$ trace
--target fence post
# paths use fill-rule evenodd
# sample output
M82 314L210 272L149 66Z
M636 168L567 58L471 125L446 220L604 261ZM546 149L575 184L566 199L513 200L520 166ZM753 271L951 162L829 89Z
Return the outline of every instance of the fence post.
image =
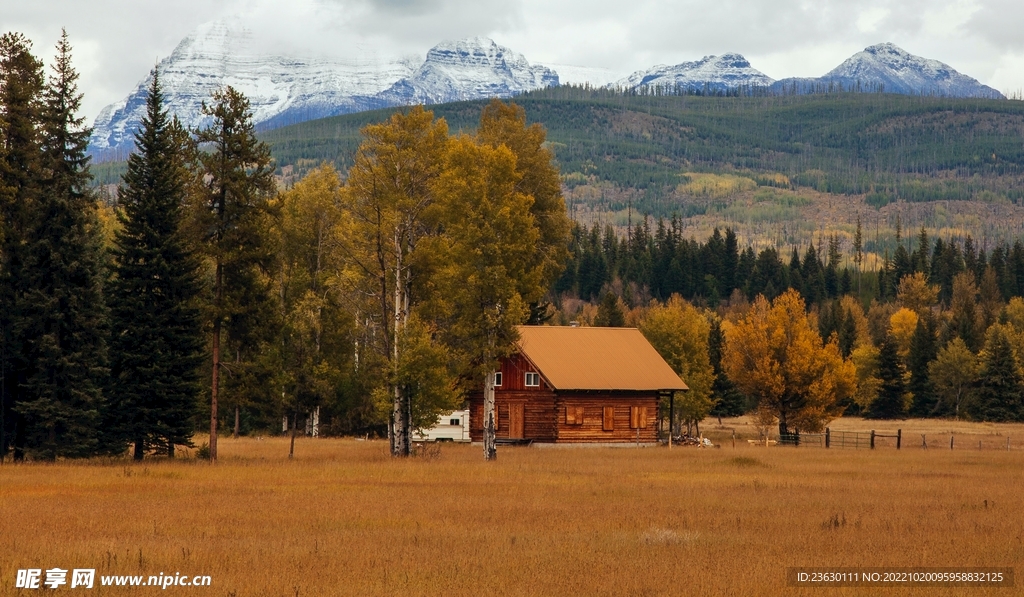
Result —
M950 449L953 450L954 448L954 437L955 436L951 435L950 442Z
M926 435L925 434L921 434L922 436L922 447L923 449L927 449L928 445L927 447Z
M870 449L874 449L875 447L875 430L871 430L870 435Z
M734 428L732 431L732 448L735 448L735 446L736 432Z
M899 429L897 431L897 437L896 435L897 442L896 447L898 451L901 447L901 443L902 431L903 430Z
M830 429L826 427L825 434L825 447L828 448L830 447Z
M1010 437L1007 437L1006 448L1008 452L1010 449Z

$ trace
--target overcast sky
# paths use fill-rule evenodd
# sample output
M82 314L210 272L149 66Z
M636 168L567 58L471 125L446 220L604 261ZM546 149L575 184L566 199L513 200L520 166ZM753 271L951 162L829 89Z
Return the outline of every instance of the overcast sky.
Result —
M397 55L424 54L441 40L484 35L525 55L530 62L609 68L623 75L658 64L672 64L730 51L744 54L755 68L776 79L793 76L820 76L869 44L891 41L913 54L936 59L1003 92L1018 94L1024 87L1024 1L1009 0L676 0L286 0L0 0L0 31L22 31L35 42L35 53L48 62L62 26L66 27L75 50L74 59L81 76L85 115L91 121L102 107L128 95L153 66L198 24L228 15L241 14L253 22L258 41L270 51L334 54L348 52L355 42Z

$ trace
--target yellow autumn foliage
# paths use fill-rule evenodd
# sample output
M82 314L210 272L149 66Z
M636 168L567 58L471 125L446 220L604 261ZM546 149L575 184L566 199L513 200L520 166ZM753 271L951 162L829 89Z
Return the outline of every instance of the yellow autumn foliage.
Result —
M918 272L906 276L900 280L897 291L897 302L903 307L919 313L930 308L938 302L938 285L929 285L923 273Z
M801 296L793 289L778 297L770 304L762 297L758 297L745 317L736 323L724 326L726 341L723 358L725 372L741 391L756 398L760 407L772 410L779 418L780 432L796 429L812 432L821 430L831 420L841 414L837 402L854 394L856 387L856 371L852 362L842 358L836 341L824 343L815 327L811 325Z
M752 179L731 174L695 173L685 173L688 182L678 185L676 192L680 194L714 199L728 197L744 191L751 191L757 188L757 183Z
M897 342L898 353L901 359L905 360L909 354L911 341L917 325L919 318L916 312L905 307L904 306L890 316L890 332Z
M708 344L710 323L702 313L678 295L674 295L664 304L655 303L647 312L638 327L647 339L690 388L689 392L677 393L676 399L681 417L686 422L700 422L717 403L712 396L712 386L715 380L715 374L709 358Z

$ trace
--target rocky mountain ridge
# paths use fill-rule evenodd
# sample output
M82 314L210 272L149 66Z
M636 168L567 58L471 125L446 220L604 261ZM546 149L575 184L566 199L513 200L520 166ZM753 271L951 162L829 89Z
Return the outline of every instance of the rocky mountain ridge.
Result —
M964 97L1002 98L1000 93L940 62L915 56L889 43L868 47L820 78L788 79L777 81L752 67L747 59L734 52L670 66L661 65L615 80L610 70L575 66L551 67L531 63L522 55L481 36L440 43L428 51L425 57L386 57L371 48L358 47L345 57L299 57L261 52L241 17L205 23L188 35L158 67L169 111L191 128L206 124L201 105L218 88L229 84L249 97L256 125L262 130L335 115L394 106L424 104L513 96L527 91L566 83L627 90L656 87L720 93L742 87L777 93L809 93L839 89ZM145 96L151 80L149 75L123 100L104 108L95 121L89 149L96 160L123 159L133 147L133 136L145 112Z

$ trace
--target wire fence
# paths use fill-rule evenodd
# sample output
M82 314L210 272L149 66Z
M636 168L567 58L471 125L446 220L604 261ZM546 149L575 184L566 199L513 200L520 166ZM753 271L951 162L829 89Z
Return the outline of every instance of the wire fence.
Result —
M894 449L899 450L904 448L965 450L1003 450L1008 451L1022 448L1019 441L1015 445L1009 436L996 435L986 436L947 434L915 434L904 436L903 430L887 431L872 430L864 431L833 430L827 427L823 433L793 433L780 435L777 443L781 446L857 449ZM751 443L764 443L764 439L758 442L752 440ZM915 438L920 435L920 444Z

